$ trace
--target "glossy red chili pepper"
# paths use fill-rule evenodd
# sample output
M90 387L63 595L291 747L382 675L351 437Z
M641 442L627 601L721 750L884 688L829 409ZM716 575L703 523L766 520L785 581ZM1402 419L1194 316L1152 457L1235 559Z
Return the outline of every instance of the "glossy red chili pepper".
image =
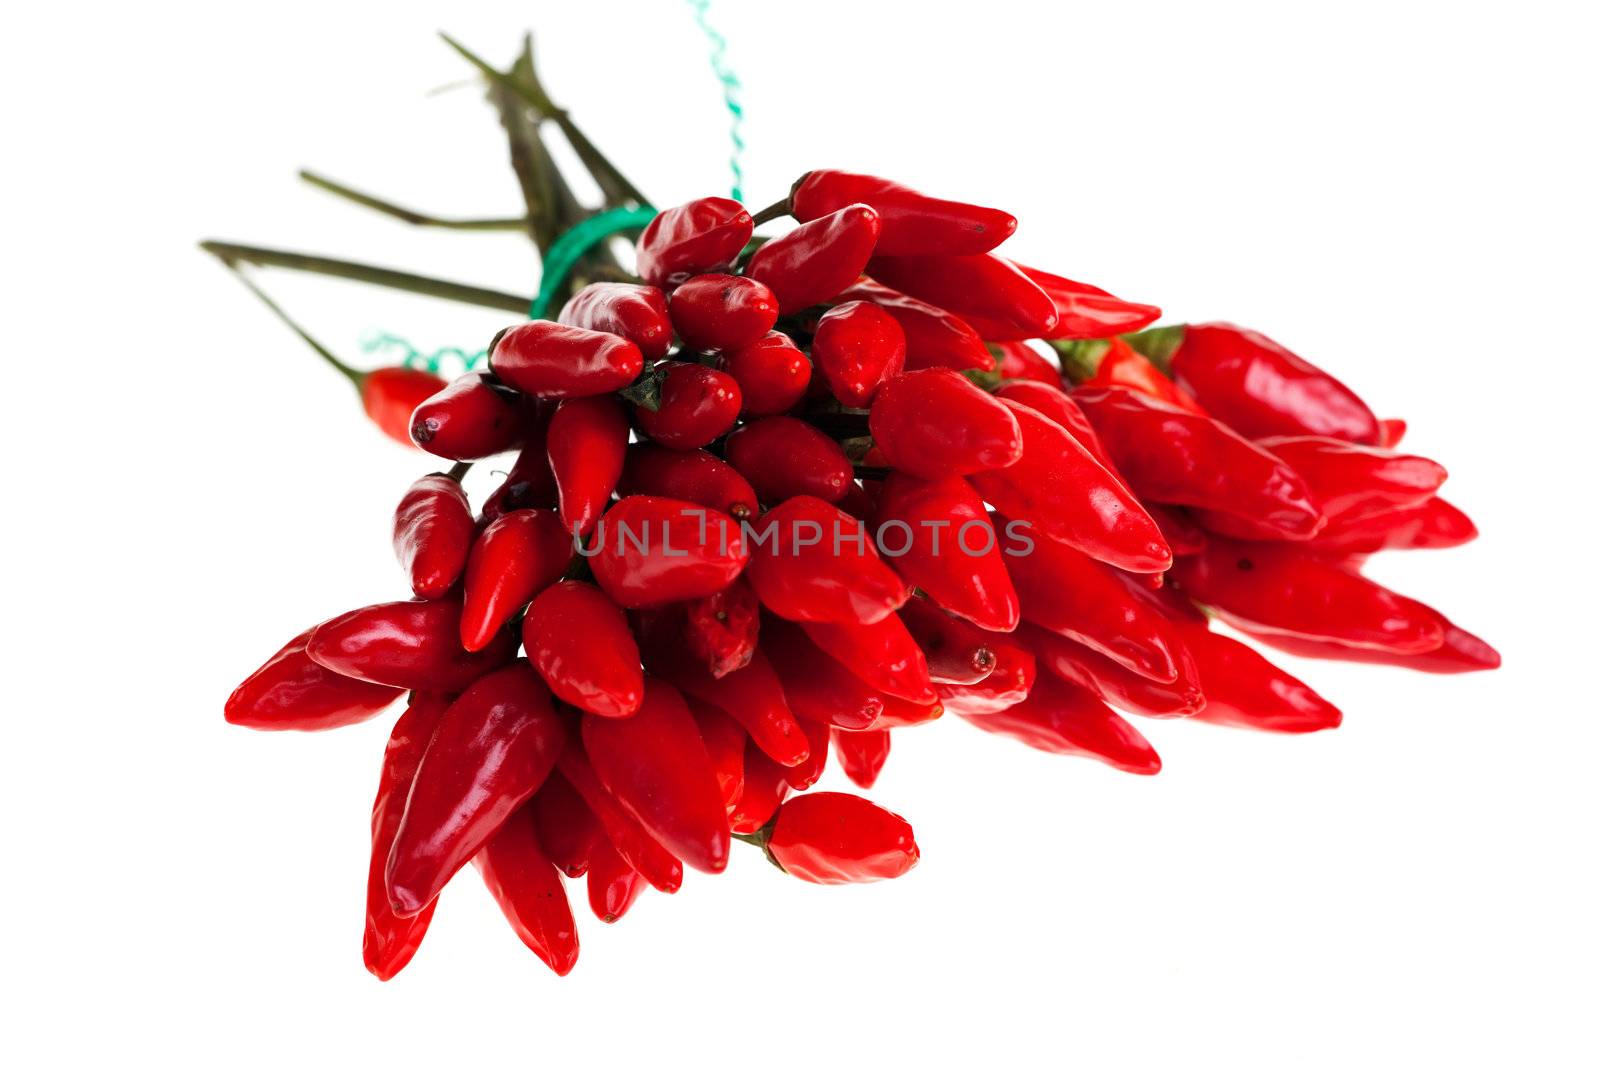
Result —
M906 334L893 316L873 303L857 300L838 304L822 315L814 331L811 353L812 360L825 379L834 397L847 407L859 408L867 406L883 382L905 370Z
M476 530L469 501L458 479L442 474L432 474L415 481L398 504L393 523L393 543L395 552L410 581L414 594L425 599L436 599L446 594L462 574Z
M1206 535L1185 510L1147 502L1143 502L1146 511L1156 522L1175 557L1191 555L1201 552L1206 542Z
M782 314L792 314L832 299L857 280L870 259L879 236L881 224L876 210L857 202L802 224L791 232L767 242L750 258L745 274L768 286L777 297Z
M993 666L987 674L972 683L955 684L943 683L936 686L938 698L949 709L963 715L979 715L996 713L1023 701L1031 691L1038 675L1036 656L1019 642L1007 639L992 641Z
M1058 314L1057 323L1046 339L1073 339L1106 338L1145 327L1160 317L1161 309L1156 306L1122 300L1093 285L1076 281L1021 264L1015 264L1020 271L1039 286L1051 297Z
M992 320L1032 338L1050 335L1060 316L1050 295L1009 261L992 254L957 256L874 256L865 270L876 281L957 314L984 335L983 320Z
M509 512L487 526L472 547L463 579L464 601L461 613L460 642L470 652L488 646L505 625L542 590L558 581L575 556L572 536L556 513L539 508Z
M1198 415L1207 415L1201 406L1148 359L1118 336L1104 340L1088 341L1057 345L1057 350L1061 353L1063 366L1074 381L1082 385L1094 387L1108 387L1119 386Z
M746 749L744 788L738 801L729 812L730 829L733 833L754 834L767 824L790 791L783 767L769 758L753 744Z
M819 780L825 770L830 740L830 728L827 724L801 717L800 722L807 739L809 751L808 759L799 765L785 769L785 777L794 791L806 791Z
M935 721L943 716L945 708L936 696L932 701L912 701L889 694L883 694L884 712L867 730L886 731L893 729L922 725Z
M1439 613L1434 612L1444 631L1440 648L1416 654L1403 654L1367 648L1355 648L1326 641L1274 633L1252 633L1253 637L1265 644L1304 658L1335 660L1402 667L1427 673L1453 674L1496 669L1501 665L1501 655L1483 639L1459 627Z
M931 705L939 702L930 680L925 656L897 615L892 614L875 623L831 623L807 622L802 624L807 635L816 645L863 681L881 693L920 705Z
M891 746L891 733L887 729L863 732L846 730L835 727L832 731L832 743L841 768L853 783L864 789L871 788L879 777L889 755Z
M638 649L622 611L594 586L582 581L563 581L544 589L532 602L522 623L522 639L530 661L558 699L601 717L626 717L637 711L644 694L644 682Z
M816 219L854 203L865 203L879 213L882 229L878 243L878 254L902 256L978 254L989 251L1007 239L1016 229L1016 218L1001 210L931 197L887 179L835 170L813 170L794 183L789 201L793 215L802 222Z
M1002 382L994 392L995 396L1020 403L1040 412L1067 431L1102 466L1113 474L1117 474L1115 465L1083 412L1058 383L1050 384L1023 379L1014 379Z
M419 405L443 389L447 384L443 378L425 371L406 367L386 367L367 372L360 378L360 394L364 410L368 417L386 435L399 443L415 447L410 433L412 414Z
M1206 706L1194 717L1199 721L1274 732L1302 733L1334 728L1342 723L1342 712L1301 681L1282 670L1248 646L1205 629L1204 624L1194 624L1186 631L1189 647L1199 667L1199 679L1206 695Z
M698 273L719 269L732 263L749 242L754 230L753 219L744 206L736 201L719 197L704 197L662 212L647 225L637 244L637 272L651 285L671 287Z
M363 940L363 960L368 970L385 982L403 969L416 952L431 921L435 902L430 901L417 915L403 917L396 915L390 904L385 882L389 855L417 769L438 724L449 706L449 699L438 694L415 693L406 712L396 721L385 750L379 785L372 809L371 842Z
M996 356L998 374L1002 381L1031 381L1064 392L1060 370L1044 356L1024 341L996 342L990 345Z
M925 653L932 681L936 684L970 685L981 681L996 669L997 661L991 633L945 611L927 597L913 596L900 610L901 619Z
M622 403L614 396L607 395L563 400L550 421L548 435L549 464L558 494L560 517L566 528L586 537L606 507L621 475L631 430Z
M1074 391L1073 398L1087 415L1124 478L1142 497L1164 503L1199 506L1247 518L1288 538L1307 539L1315 534L1325 521L1304 479L1290 466L1213 419L1183 411L1122 388L1082 388Z
M1090 691L1047 673L1040 675L1025 701L990 714L971 715L966 720L982 730L1011 737L1044 752L1090 757L1128 773L1153 775L1161 769L1160 757L1146 738Z
M636 871L654 888L663 893L673 894L682 886L683 864L656 841L601 783L583 751L583 746L577 737L568 740L558 763L559 772L573 786L600 824L606 841L631 868ZM596 845L595 860L604 852Z
M587 285L572 296L560 311L557 321L562 324L619 336L635 344L647 361L663 359L671 346L673 327L669 314L666 294L656 286L609 282L600 282Z
M863 277L838 295L841 301L861 300L874 304L890 314L899 324L905 337L905 367L910 370L944 367L959 371L970 370L990 371L993 367L993 359L979 334L961 318L932 304L905 295Z
M1444 467L1430 459L1324 437L1270 437L1255 442L1293 467L1307 482L1316 501L1330 523L1350 517L1418 505L1433 497L1448 477Z
M689 279L675 290L669 303L673 326L686 346L706 352L719 352L739 349L756 342L771 330L779 315L778 300L771 290L755 279L727 274L703 274Z
M795 496L771 510L753 525L749 580L763 605L778 615L795 621L876 623L892 613L909 597L909 588L879 556L869 531L858 521L824 501L810 496Z
M662 375L658 405L654 410L642 405L634 407L635 418L639 427L657 443L670 448L693 449L705 446L731 429L738 417L743 401L738 383L731 375L699 364L671 362L660 366Z
M540 848L531 805L526 804L507 819L473 859L485 883L518 938L559 976L568 974L578 959L579 942L573 915L556 867Z
M223 714L230 724L265 730L315 730L330 729L365 721L390 706L403 690L343 675L312 660L305 651L315 626L294 637L248 677L228 697Z
M933 368L900 374L882 385L870 410L869 427L875 443L892 466L909 474L930 479L1007 467L1017 462L1023 455L1023 436L1016 417L1005 406L958 373L945 368Z
M647 885L646 880L625 861L607 841L602 840L597 846L587 877L588 898L592 912L603 922L615 923L628 911Z
M812 374L811 363L787 335L774 331L749 344L723 353L719 366L739 383L745 416L759 416L779 414L793 408L806 393Z
M613 334L542 320L532 320L504 330L490 345L489 367L499 379L519 391L535 396L560 398L590 396L611 392L629 385L642 372L645 360L637 344Z
M684 606L684 638L688 650L716 679L745 667L754 655L759 635L760 605L755 592L742 577L723 589L706 597L686 602Z
M411 438L418 447L436 456L461 461L476 460L512 449L522 440L526 415L521 397L498 383L485 372L463 374L416 407L410 423Z
M563 775L555 773L549 776L530 802L541 849L562 873L570 877L579 877L588 869L595 853L605 838L598 821L580 796Z
M658 644L646 638L644 645L647 666L652 673L662 676L692 698L710 704L734 718L765 753L785 767L803 763L810 753L805 736L788 703L783 687L772 665L758 648L745 667L717 679L681 654L681 646L669 640Z
M1248 632L1278 633L1401 653L1422 653L1440 648L1444 631L1433 609L1393 592L1330 561L1285 545L1212 538L1204 551L1176 563L1173 576L1189 596L1213 609L1228 623Z
M528 508L557 508L558 495L548 456L547 443L548 426L554 407L550 404L550 410L530 424L517 459L501 484L483 503L480 513L484 522L492 522L507 512Z
M1379 424L1379 435L1378 446L1390 449L1397 447L1406 434L1408 426L1406 420L1400 419L1380 419Z
M1014 629L1020 619L1018 597L1001 556L1000 541L982 500L966 481L956 476L928 482L897 471L885 478L877 504L877 538L892 567L910 584L926 591L942 608L987 630L1006 632Z
M745 752L749 740L748 736L736 720L718 708L692 697L686 697L711 763L722 797L725 810L731 810L743 793Z
M585 716L581 727L585 753L604 787L675 856L699 870L715 873L727 867L729 834L722 795L696 723L678 690L660 678L647 678L643 702L635 715L622 720Z
M1387 549L1438 549L1454 547L1470 542L1478 536L1477 528L1468 516L1453 505L1436 497L1419 504L1368 515L1348 516L1331 522L1306 545L1318 551L1367 554Z
M1126 711L1158 718L1192 716L1204 708L1206 696L1195 681L1197 670L1192 664L1192 657L1185 647L1183 653L1191 662L1180 669L1178 682L1160 683L1135 674L1085 645L1025 622L1016 632L1035 654L1039 663L1057 676L1091 691L1102 700Z
M1142 573L1164 571L1171 563L1171 553L1156 525L1120 478L1102 467L1068 431L1038 411L1012 400L1000 400L1016 418L1025 447L1021 459L1007 469L970 474L971 481L983 498L1015 521L1028 524L1028 537L1038 535L1054 539L1119 568Z
M626 497L605 514L586 553L597 583L615 603L625 608L642 608L709 595L726 587L744 570L748 560L744 538L738 524L720 512L681 500L642 495Z
M764 626L766 639L764 651L779 679L788 705L798 717L812 721L857 730L867 729L877 722L885 708L885 697L816 646L797 625L769 616Z
M764 844L772 858L788 873L803 880L820 884L867 882L898 877L912 868L920 857L911 827L904 819L858 796L821 791L790 799L780 807Z
M725 445L726 458L749 482L761 500L774 504L801 495L815 497L831 503L839 502L854 483L853 468L842 447L832 438L810 424L789 416L774 416L748 422L729 436Z
M1334 437L1364 444L1377 444L1381 435L1377 419L1361 399L1338 380L1259 333L1225 323L1204 323L1181 327L1181 341L1169 359L1173 376L1207 411L1246 437L1307 434Z
M451 693L459 692L483 675L510 661L516 639L508 632L498 635L478 652L467 652L459 642L461 602L454 597L435 601L399 601L358 608L320 624L311 631L306 643L306 654L318 664L347 677L398 688Z
M398 915L415 914L435 898L446 883L542 784L556 763L564 742L564 729L544 686L527 662L520 661L477 680L456 698L442 717L419 766L389 857L386 880L390 902Z
M754 489L731 465L703 450L675 450L648 443L637 443L629 447L618 491L622 496L645 495L681 500L725 513L740 520L757 513L757 501Z

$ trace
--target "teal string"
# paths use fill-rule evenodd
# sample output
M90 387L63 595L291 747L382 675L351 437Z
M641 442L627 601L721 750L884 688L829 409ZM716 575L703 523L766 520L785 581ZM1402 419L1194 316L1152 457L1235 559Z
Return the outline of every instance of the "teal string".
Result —
M530 304L529 315L531 319L547 318L550 306L557 292L575 266L589 250L602 241L622 231L642 229L657 213L653 207L645 205L637 207L621 207L602 212L580 222L559 235L544 255L540 288Z
M711 0L685 0L693 10L696 23L710 44L710 64L714 74L722 85L724 102L730 116L730 137L733 149L728 161L732 175L731 199L744 202L742 157L745 147L742 131L744 113L741 100L742 83L726 61L727 41L709 22L708 13Z

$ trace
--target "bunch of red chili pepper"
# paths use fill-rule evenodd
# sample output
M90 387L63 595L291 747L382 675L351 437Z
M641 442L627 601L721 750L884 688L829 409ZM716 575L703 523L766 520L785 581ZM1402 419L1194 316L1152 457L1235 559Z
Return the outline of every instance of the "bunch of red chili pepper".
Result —
M368 408L385 428L456 466L419 479L399 501L393 540L412 598L359 608L304 630L245 681L226 703L228 721L263 729L326 729L364 720L400 701L373 808L365 948L367 967L387 979L409 961L446 883L473 862L520 938L559 974L573 966L579 942L563 879L585 879L592 911L614 923L646 887L675 893L686 865L712 874L725 868L734 837L754 844L788 874L824 884L898 877L919 858L908 823L860 797L812 790L831 751L852 781L869 788L889 755L892 733L953 713L983 730L1145 775L1160 769L1158 754L1123 713L1289 733L1335 727L1340 710L1247 645L1210 628L1212 618L1287 652L1453 673L1497 666L1495 651L1439 613L1361 575L1373 552L1457 546L1476 535L1470 519L1437 496L1445 469L1397 449L1405 424L1379 418L1341 382L1262 335L1221 323L1150 328L1160 311L995 254L1017 223L1003 211L933 198L878 178L820 169L804 176L777 210L799 225L767 240L741 203L709 196L660 213L637 240L636 280L590 283L552 320L523 321L493 338L487 370L390 402L416 375L368 378ZM504 482L474 509L460 483L468 465L506 453L516 453Z

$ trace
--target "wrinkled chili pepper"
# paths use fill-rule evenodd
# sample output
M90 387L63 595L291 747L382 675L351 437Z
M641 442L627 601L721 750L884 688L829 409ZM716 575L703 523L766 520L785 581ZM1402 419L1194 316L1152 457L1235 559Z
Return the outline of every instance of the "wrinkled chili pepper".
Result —
M416 446L431 454L456 461L472 461L512 449L523 437L524 407L520 396L497 383L488 373L476 372L462 375L418 405L411 416L410 435Z
M385 686L450 693L460 692L478 678L511 660L516 639L508 631L497 635L481 650L471 653L462 648L459 638L462 609L460 600L453 597L434 601L399 601L358 608L314 627L306 641L306 654L315 662L339 674Z
M780 414L793 408L806 393L812 377L812 364L785 333L773 331L750 343L722 353L719 363L720 368L733 377L740 387L744 414L748 417Z
M905 368L909 370L944 367L959 371L972 370L989 371L993 366L993 360L977 331L959 317L941 308L898 292L864 277L838 295L841 301L868 301L889 313L899 323L905 338Z
M556 698L601 717L626 717L637 711L643 698L644 684L638 649L622 611L594 586L581 581L564 581L550 586L533 599L522 624L522 640L529 659Z
M631 430L623 405L610 395L563 400L549 422L547 455L558 496L560 517L564 525L579 536L586 536L600 517L620 479Z
M897 471L885 478L877 504L877 535L891 566L910 584L926 591L940 607L985 629L1004 632L1014 629L1020 618L1018 598L1001 555L1000 540L982 500L966 481L955 476L928 482Z
M613 282L596 282L588 285L576 292L561 309L557 321L563 324L622 337L637 345L646 361L664 359L671 345L673 329L665 293L655 286Z
M296 636L247 677L228 697L224 711L225 720L231 724L266 730L326 730L368 720L392 704L403 690L347 676L313 661L305 650L315 627Z
M992 713L967 716L967 721L986 731L1007 736L1045 752L1089 757L1131 774L1154 775L1162 768L1159 755L1139 731L1088 690L1046 672L1038 677L1026 700Z
M932 368L901 374L882 384L870 411L869 425L874 442L893 467L915 476L932 479L1008 467L1023 456L1024 440L1016 417L1004 404L975 386L961 374L946 368Z
M763 542L752 552L748 578L763 605L776 614L795 621L876 623L892 613L909 597L909 588L879 556L870 534L861 523L826 502L815 497L795 496L769 511L752 527L751 540Z
M629 448L618 490L622 496L646 495L680 500L726 513L739 520L757 513L756 493L747 480L725 461L703 450L675 450L648 443L636 443Z
M743 535L737 524L723 514L686 501L650 496L629 496L610 509L602 519L587 553L596 581L612 600L623 608L642 608L708 595L728 586L744 570L748 560Z
M884 381L904 370L906 358L906 336L898 321L885 310L872 303L857 300L837 304L820 317L813 335L811 357L836 399L847 407L866 407Z
M688 279L673 292L670 302L672 325L687 347L710 353L735 350L754 343L766 335L773 327L779 314L778 300L768 287L751 278L725 274L703 274Z
M904 819L860 797L849 794L822 792L791 798L783 803L762 843L777 864L788 873L803 880L820 884L867 882L898 877L914 867L920 855L910 826Z
M730 265L748 243L754 231L754 220L741 203L723 197L704 197L661 212L646 226L637 243L637 271L645 281L655 286L670 287L679 284L695 274L714 270Z
M865 268L874 281L952 312L968 321L982 335L985 329L972 319L993 321L1021 332L1024 337L1046 337L1058 323L1059 315L1052 297L1011 262L992 254L926 256L874 256Z
M661 374L659 399L654 409L642 405L634 406L634 416L639 428L658 444L677 449L696 449L709 444L732 428L739 415L742 399L738 383L731 375L701 364L670 362L661 365L654 373Z
M836 441L809 423L787 416L773 416L747 422L728 437L724 449L727 459L749 482L761 500L776 503L801 495L819 498L832 504L842 499L854 481L853 468L845 452Z
M443 474L432 474L416 480L401 499L394 516L392 537L394 549L416 595L425 599L436 599L445 595L462 575L476 531L470 505L459 479Z
M402 366L379 368L365 373L360 380L360 396L366 416L387 436L401 444L416 447L411 435L412 414L419 405L447 386L445 379L426 371Z
M541 591L557 581L573 559L574 548L571 534L556 513L542 509L526 509L507 513L488 525L471 548L463 580L464 601L461 613L460 641L469 652L488 646L505 625Z
M505 821L473 859L485 883L518 938L558 975L567 975L578 960L579 942L573 915L556 867L540 848L531 806L526 804Z
M684 603L684 637L687 650L717 679L747 666L754 654L759 636L760 614L759 599L747 581L742 576L721 591Z
M805 223L789 233L767 242L750 258L745 274L767 286L777 296L782 314L789 315L832 299L857 280L872 254L880 232L880 218L875 210L857 202Z
M1005 211L927 196L898 183L877 177L834 170L812 170L797 181L791 189L790 204L795 218L803 222L817 219L855 203L866 203L880 215L882 231L878 240L878 254L899 256L966 255L988 252L1016 231L1016 219Z
M489 366L496 377L516 390L535 396L562 398L598 395L625 387L640 375L645 360L637 344L613 334L536 319L504 330L490 345Z
M872 787L878 779L890 753L891 733L887 730L859 732L834 727L832 731L832 744L840 765L852 782L864 789Z

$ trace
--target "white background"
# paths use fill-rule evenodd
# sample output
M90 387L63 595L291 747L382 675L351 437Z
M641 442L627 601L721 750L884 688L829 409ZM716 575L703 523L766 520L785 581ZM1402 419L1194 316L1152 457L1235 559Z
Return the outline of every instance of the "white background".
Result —
M359 964L367 820L388 718L331 735L263 735L224 728L220 706L235 682L299 627L350 606L405 594L386 540L393 499L431 463L378 437L334 377L193 245L205 235L347 255L512 290L532 290L537 264L518 236L419 232L340 203L294 180L302 164L441 214L506 214L519 208L499 129L475 87L426 95L468 72L432 35L444 27L499 61L534 27L548 84L659 204L724 189L725 116L688 10L679 3L34 5L11 12L2 44L6 418L14 474L7 516L3 1031L11 1062L155 1059L176 1062L860 1062L917 1057L1098 1063L1594 1062L1596 993L1594 488L1596 264L1593 28L1575 4L886 4L721 2L713 11L746 85L749 197L767 203L811 165L847 166L1008 208L1021 218L1018 257L1166 307L1172 319L1227 317L1260 328L1354 383L1381 413L1412 420L1411 446L1449 465L1448 495L1479 519L1483 540L1456 552L1379 561L1375 573L1490 637L1507 657L1501 673L1448 678L1310 662L1297 669L1348 712L1338 733L1286 739L1181 723L1145 723L1167 766L1153 781L1035 753L952 721L896 737L880 800L914 820L925 860L901 882L830 890L785 880L751 852L717 880L693 875L677 897L648 896L614 929L581 917L582 961L558 980L519 946L470 872L451 888L412 968L381 986ZM506 317L277 271L259 278L337 349L380 327L432 344L482 344Z

